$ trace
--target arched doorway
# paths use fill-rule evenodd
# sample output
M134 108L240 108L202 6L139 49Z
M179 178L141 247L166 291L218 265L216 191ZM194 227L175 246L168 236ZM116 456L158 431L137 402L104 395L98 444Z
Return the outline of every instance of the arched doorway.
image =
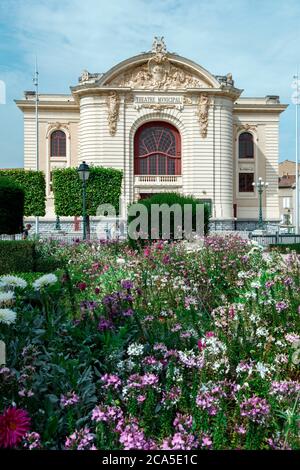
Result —
M181 141L179 131L172 125L163 121L152 121L141 126L136 132L134 140L134 167L135 175L181 175Z

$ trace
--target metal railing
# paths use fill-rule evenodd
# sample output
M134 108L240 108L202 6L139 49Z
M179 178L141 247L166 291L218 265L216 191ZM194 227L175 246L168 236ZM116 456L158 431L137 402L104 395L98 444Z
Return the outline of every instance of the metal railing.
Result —
M263 246L267 246L273 244L291 244L300 243L300 235L292 234L282 234L276 233L272 234L256 235L249 233L249 237L250 239L255 241L259 244Z

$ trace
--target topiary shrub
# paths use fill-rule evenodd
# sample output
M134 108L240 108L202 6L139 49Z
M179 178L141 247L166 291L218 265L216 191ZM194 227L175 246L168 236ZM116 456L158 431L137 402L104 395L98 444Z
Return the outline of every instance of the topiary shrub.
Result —
M185 230L184 223L184 205L192 205L192 228L194 232L196 229L196 208L198 204L204 204L204 233L207 234L209 229L210 205L208 201L202 201L190 196L186 196L171 192L173 193L163 193L154 195L146 199L137 201L146 207L148 214L148 223L146 239L141 239L135 240L131 238L129 232L129 244L134 248L145 245L145 244L152 240L156 240L164 238L163 233L164 224L162 218L162 213L159 217L159 227L157 235L155 234L151 225L151 206L155 204L161 206L166 205L171 209L174 204L181 206L181 225L184 231ZM167 239L172 240L176 239L176 219L172 210L170 210L170 235ZM128 226L136 217L130 214L130 209L129 207Z
M23 229L24 201L24 192L22 188L14 182L8 178L0 177L0 234L14 234L21 233Z
M35 243L31 241L25 240L0 240L0 274L7 274L23 272L27 272L34 271L35 267Z
M17 184L23 189L25 198L24 201L24 216L45 216L46 185L44 172L40 171L17 169L4 169L0 171L0 177L4 177L9 179Z

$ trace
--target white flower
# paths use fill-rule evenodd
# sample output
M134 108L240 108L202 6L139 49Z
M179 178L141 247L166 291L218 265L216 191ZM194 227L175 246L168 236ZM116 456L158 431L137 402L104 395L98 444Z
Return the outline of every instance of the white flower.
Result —
M264 378L267 373L269 372L269 368L264 365L263 363L259 362L258 362L256 366L256 371L260 374L261 378Z
M255 281L251 282L251 288L255 289L259 289L261 287L259 282Z
M14 293L11 291L7 291L9 292L0 292L0 305L7 304L13 303L12 302L14 298Z
M268 330L264 327L258 327L256 331L256 335L260 337L265 336L266 338L269 334Z
M126 263L125 259L123 258L117 258L116 263L120 265L122 265Z
M128 355L131 356L139 356L143 354L144 350L144 346L141 344L136 343L132 343L132 344L128 346L127 351Z
M56 275L49 273L51 274L46 274L37 279L33 282L33 286L35 290L39 290L44 287L52 284L56 283L58 279Z
M26 288L27 286L27 282L23 279L19 277L10 275L0 276L0 288L12 288L12 289L17 287L22 288Z
M5 308L4 309L0 309L0 323L3 323L8 325L14 323L16 319L17 313L9 309Z

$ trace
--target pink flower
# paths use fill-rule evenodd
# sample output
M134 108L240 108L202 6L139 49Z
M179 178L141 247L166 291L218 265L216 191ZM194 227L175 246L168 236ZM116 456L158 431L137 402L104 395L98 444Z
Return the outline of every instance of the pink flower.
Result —
M25 434L29 431L30 427L30 419L29 415L27 411L23 409L18 409L15 407L8 407L0 417L0 447L9 448L13 448L21 441Z
M143 403L146 399L145 395L138 395L137 400L138 403Z
M33 432L27 432L24 437L24 448L26 448L30 450L39 449L41 448L40 435L39 433Z
M79 397L74 391L72 392L67 393L67 395L61 395L60 403L62 407L66 407L72 405L73 405L79 402Z
M205 336L208 338L216 336L214 335L216 334L212 331L207 331L209 332L206 332Z
M94 439L94 435L91 433L89 428L86 427L79 430L75 430L73 434L66 438L65 444L65 448L68 450L90 450L93 445L92 442Z
M116 375L112 374L106 374L102 376L101 379L105 388L109 388L110 386L116 389L121 386L121 382L120 378Z
M205 436L207 435L203 436L201 446L202 444L202 447L210 448L212 445L212 441L209 436Z

